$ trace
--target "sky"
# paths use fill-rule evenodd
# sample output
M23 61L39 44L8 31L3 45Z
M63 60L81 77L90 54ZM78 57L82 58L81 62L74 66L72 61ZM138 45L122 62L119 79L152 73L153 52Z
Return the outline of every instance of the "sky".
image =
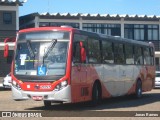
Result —
M29 0L21 6L19 10L20 16L21 16L36 12L41 13L49 12L50 13L81 13L98 14L96 13L103 14L118 14L122 15L124 14L133 15L137 14L138 15L153 15L160 16L160 0Z

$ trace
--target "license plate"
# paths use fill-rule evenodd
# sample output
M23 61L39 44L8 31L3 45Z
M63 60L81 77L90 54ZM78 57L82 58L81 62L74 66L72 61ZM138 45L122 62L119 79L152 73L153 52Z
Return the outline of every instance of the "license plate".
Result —
M44 100L43 99L43 97L41 96L33 96L32 99L38 101Z

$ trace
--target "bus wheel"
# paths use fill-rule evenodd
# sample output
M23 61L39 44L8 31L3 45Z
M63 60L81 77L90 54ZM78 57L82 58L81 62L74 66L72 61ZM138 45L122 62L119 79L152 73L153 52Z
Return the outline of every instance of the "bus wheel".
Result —
M44 106L46 107L50 107L51 105L51 101L48 101L44 100Z
M136 98L138 98L142 97L142 82L139 80L138 79L136 86L136 93L135 94Z
M92 106L94 106L98 104L100 102L101 98L101 89L100 85L96 82L93 87L92 94Z

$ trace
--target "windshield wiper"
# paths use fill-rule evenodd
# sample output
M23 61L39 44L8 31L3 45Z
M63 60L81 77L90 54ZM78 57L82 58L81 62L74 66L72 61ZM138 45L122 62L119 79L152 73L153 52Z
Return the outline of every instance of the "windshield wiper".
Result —
M35 56L35 55L31 47L31 44L29 40L25 41L27 42L27 46L30 54L33 59Z
M48 55L52 50L56 44L57 43L57 39L53 39L50 45L47 50L44 54L43 58L46 58Z
M47 50L44 54L43 59L43 66L44 64L44 60L52 50L56 44L57 43L57 39L53 39L50 45Z

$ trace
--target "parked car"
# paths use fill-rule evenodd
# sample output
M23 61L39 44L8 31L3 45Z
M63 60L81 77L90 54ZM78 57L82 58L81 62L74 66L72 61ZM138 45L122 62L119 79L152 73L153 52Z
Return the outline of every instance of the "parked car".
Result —
M155 88L160 88L160 71L156 71L155 86Z
M11 88L11 83L12 81L10 73L5 76L7 77L4 77L3 82L3 87L6 88Z

